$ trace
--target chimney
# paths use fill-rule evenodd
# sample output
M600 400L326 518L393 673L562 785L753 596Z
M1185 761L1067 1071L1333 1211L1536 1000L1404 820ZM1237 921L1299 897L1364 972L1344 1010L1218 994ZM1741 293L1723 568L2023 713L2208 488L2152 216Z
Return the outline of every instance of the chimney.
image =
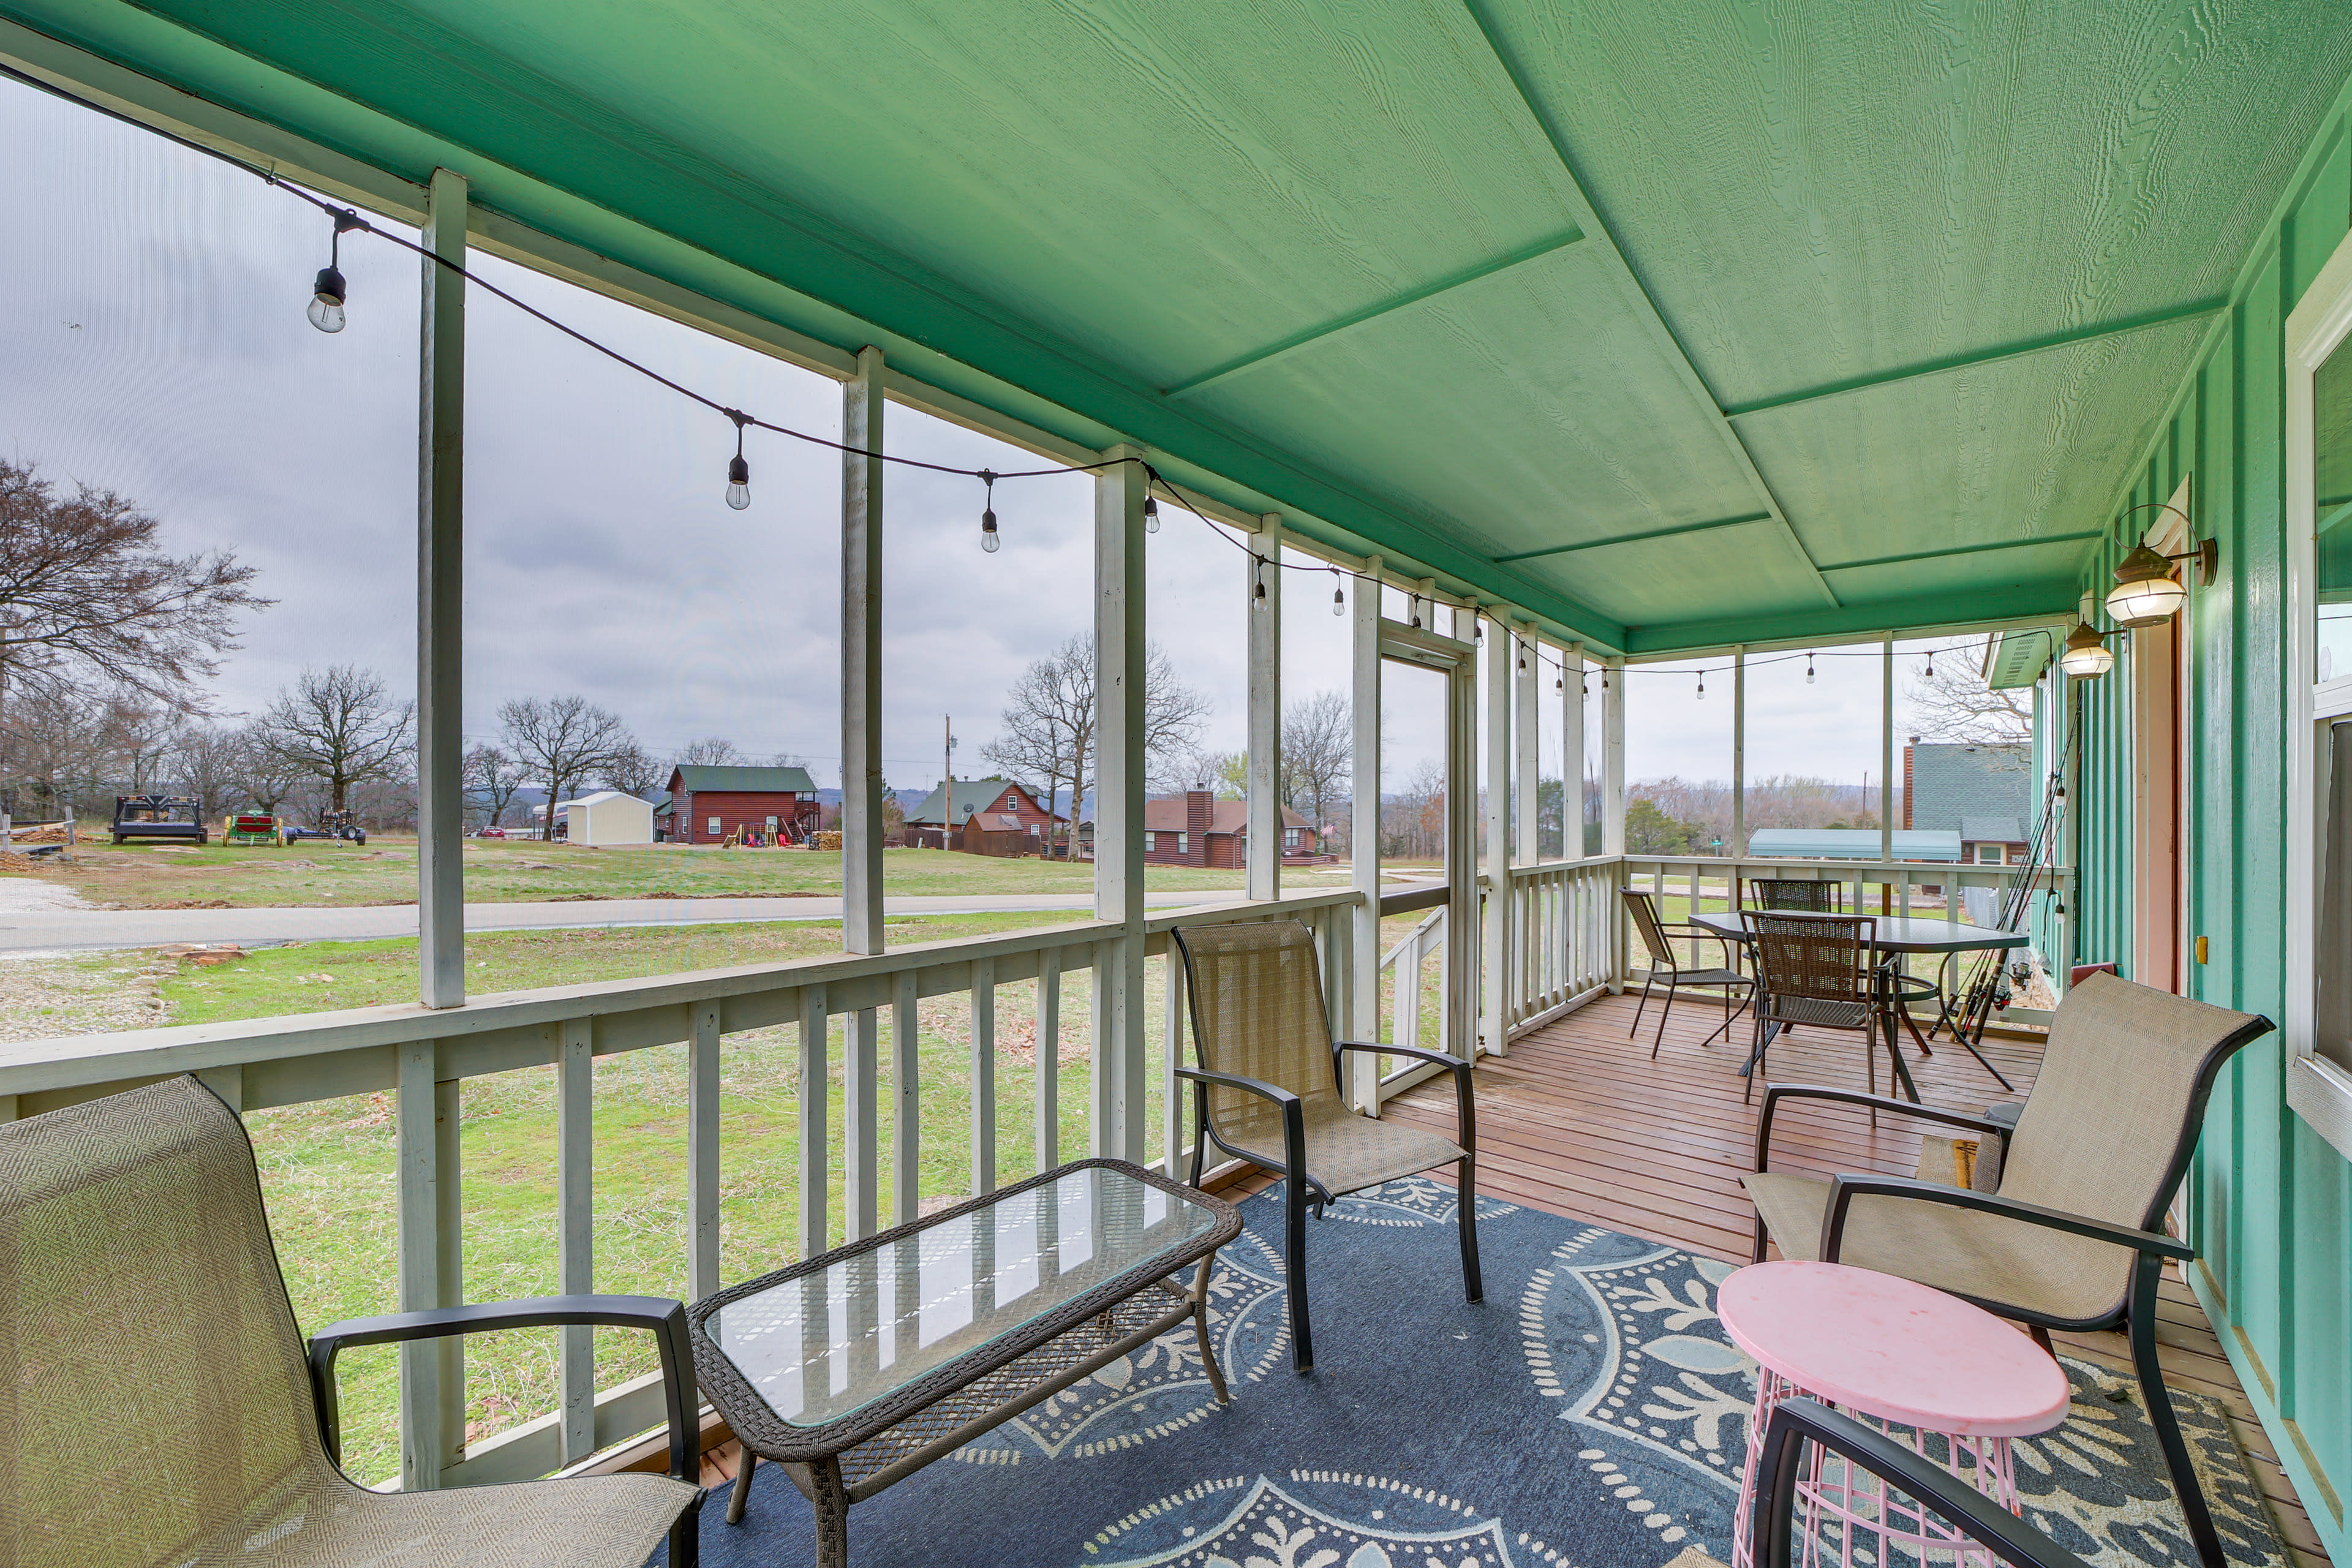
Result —
M1197 866L1206 866L1207 837L1213 822L1213 793L1206 790L1189 790L1185 795L1187 830L1187 863Z

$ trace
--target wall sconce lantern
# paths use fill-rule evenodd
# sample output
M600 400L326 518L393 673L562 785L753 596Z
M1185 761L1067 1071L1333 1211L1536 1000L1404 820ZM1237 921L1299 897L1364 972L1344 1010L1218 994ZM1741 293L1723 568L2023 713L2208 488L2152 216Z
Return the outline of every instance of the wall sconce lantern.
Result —
M2172 575L2172 563L2194 560L2199 563L2199 586L2210 586L2218 575L2219 541L2206 538L2183 555L2167 556L2143 543L2131 550L2115 570L2116 585L2105 599L2107 613L2120 627L2135 629L2157 626L2175 616L2186 604L2189 585ZM2194 532L2187 515L2168 503L2156 502L2131 509L2131 513L2150 509L2172 511Z
M2115 656L2105 645L2101 634L2085 623L2079 623L2066 639L2059 659L2060 668L2069 676L2078 679L2096 679L2108 673L2115 664Z

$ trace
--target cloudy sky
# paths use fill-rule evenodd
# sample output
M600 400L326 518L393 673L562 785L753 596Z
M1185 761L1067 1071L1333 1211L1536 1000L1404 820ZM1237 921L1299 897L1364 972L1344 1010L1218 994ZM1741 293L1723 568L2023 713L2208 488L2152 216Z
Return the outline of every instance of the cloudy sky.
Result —
M173 549L227 548L261 570L257 587L278 603L250 621L217 686L223 713L256 711L307 665L356 662L413 689L418 261L362 234L345 240L350 327L329 337L305 321L310 276L326 262L330 226L316 210L239 171L14 83L0 82L0 204L40 221L13 224L0 257L0 449L51 478L123 492L163 519ZM793 753L838 784L837 455L782 437L752 434L753 507L740 514L723 504L729 424L478 293L469 306L466 730L493 740L498 705L512 697L581 692L621 713L656 754L715 733L758 755ZM1087 625L1091 480L1074 475L1000 484L1001 552L979 550L977 482L893 465L887 476L885 753L892 783L925 786L938 778L943 714L955 716L958 773L977 773L1010 684L1027 663ZM719 401L824 437L839 434L835 383L485 257L477 269L551 313ZM1244 724L1245 570L1230 537L1171 509L1150 545L1149 625L1190 681L1214 703L1204 745L1238 751ZM1749 772L1859 779L1878 766L1878 665L1872 658L1822 658L1809 687L1799 661L1758 669L1751 688ZM1709 669L1703 700L1689 660L1669 674L1636 674L1629 689L1628 775L1729 776L1729 670ZM1285 685L1292 694L1347 686L1346 622L1330 616L1329 579L1292 573L1285 622ZM893 405L886 429L890 451L960 467L1038 467L1029 455ZM1435 682L1393 678L1386 721L1391 787L1438 751ZM1559 706L1545 702L1547 773L1558 769Z

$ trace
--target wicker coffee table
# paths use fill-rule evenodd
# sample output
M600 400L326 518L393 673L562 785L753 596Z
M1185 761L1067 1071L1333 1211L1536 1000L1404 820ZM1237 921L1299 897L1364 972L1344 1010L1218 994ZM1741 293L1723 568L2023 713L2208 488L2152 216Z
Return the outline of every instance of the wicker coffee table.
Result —
M780 1464L813 1503L822 1568L845 1568L847 1509L1185 1321L1193 1322L1205 1371L1219 1401L1230 1398L1207 1331L1206 1289L1214 1252L1243 1227L1233 1205L1124 1161L1087 1159L710 1296L689 1309L689 1333L700 1386L745 1448L726 1518L740 1521L757 1458ZM1168 1279L1187 1265L1198 1265L1189 1291Z

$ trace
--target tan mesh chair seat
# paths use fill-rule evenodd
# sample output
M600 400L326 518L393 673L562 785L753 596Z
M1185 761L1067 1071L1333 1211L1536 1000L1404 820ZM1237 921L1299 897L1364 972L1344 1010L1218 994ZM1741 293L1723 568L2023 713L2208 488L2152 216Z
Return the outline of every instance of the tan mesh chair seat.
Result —
M1286 1293L1296 1368L1304 1373L1314 1365L1304 1264L1307 1209L1349 1193L1452 1163L1457 1168L1457 1223L1467 1299L1483 1299L1475 1243L1475 1114L1467 1064L1443 1054L1389 1046L1336 1042L1328 1023L1313 933L1299 921L1278 921L1180 929L1173 934L1185 968L1200 1074L1196 1078L1192 1182L1199 1184L1212 1143L1284 1178ZM1433 1061L1454 1075L1459 1142L1409 1125L1355 1114L1339 1093L1338 1058L1343 1049L1383 1053ZM1297 1111L1297 1142L1282 1098L1287 1096ZM1245 1080L1255 1089L1214 1078Z
M1465 1159L1468 1152L1442 1136L1398 1122L1374 1120L1350 1112L1335 1094L1310 1101L1305 1111L1307 1174L1314 1184L1334 1197ZM1274 1107L1263 1100L1252 1100L1267 1113L1252 1115L1246 1109L1227 1116L1219 1124L1219 1139L1236 1153L1273 1170L1285 1166L1283 1122Z
M350 1482L325 1455L298 1329L269 1237L251 1148L234 1113L193 1080L181 1078L0 1127L0 1384L12 1391L11 1420L0 1423L8 1506L0 1510L0 1561L36 1568L639 1568L697 1491L667 1477L635 1475L463 1490L382 1495Z
M1910 1279L1958 1295L2020 1308L2053 1320L2074 1321L2111 1317L2122 1310L2135 1255L2127 1249L1993 1215L1890 1197L1854 1198L1844 1228L1839 1262ZM1759 1214L1785 1258L1816 1259L1830 1183L1809 1175L1773 1172L1742 1177Z

